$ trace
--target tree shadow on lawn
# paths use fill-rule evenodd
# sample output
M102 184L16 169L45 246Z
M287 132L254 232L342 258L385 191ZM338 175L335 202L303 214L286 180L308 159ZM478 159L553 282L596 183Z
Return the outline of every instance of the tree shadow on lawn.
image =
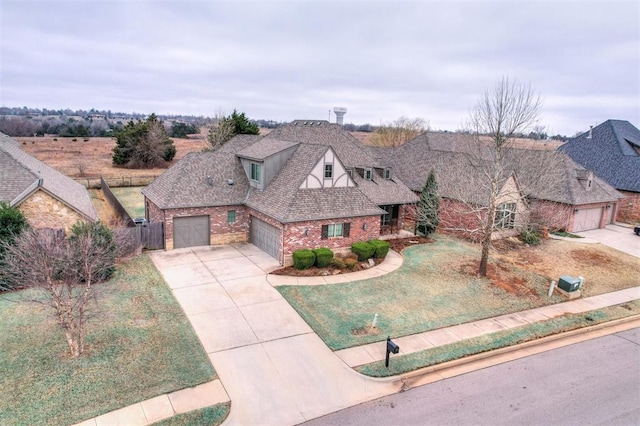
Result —
M488 279L475 276L480 250L471 244L445 236L439 236L436 243L411 247L403 251L404 263L398 270L381 277L348 283L317 286L281 286L277 288L281 293L331 349L337 350L383 340L388 336L399 337L556 303L566 300L559 296L547 297L548 279L535 273L504 262L493 264ZM364 333L363 330L370 330L374 314L378 314L377 333Z

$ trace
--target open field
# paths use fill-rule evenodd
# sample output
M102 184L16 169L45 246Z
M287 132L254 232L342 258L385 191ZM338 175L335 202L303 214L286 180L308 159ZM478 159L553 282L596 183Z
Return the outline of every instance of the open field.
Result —
M19 137L14 139L20 143L23 150L68 176L75 178L97 178L101 176L107 177L160 175L168 167L176 162L190 152L201 151L207 147L206 139L199 138L187 139L172 138L177 150L174 160L163 168L145 169L134 169L115 167L111 164L112 158L112 151L115 146L115 138L105 137L91 137L86 141L82 138L44 137ZM79 170L83 167L83 173Z
M490 265L488 279L476 277L479 254L479 246L438 234L436 243L411 247L403 251L404 263L401 268L385 276L351 283L319 286L282 286L277 288L289 302L330 347L335 350L382 340L388 335L403 336L560 302L567 300L556 294L548 299L547 292L550 281L566 274L584 276L583 296L590 296L636 286L640 275L640 260L604 246L579 244L564 241L548 240L538 247L514 246L495 254ZM378 334L373 334L369 327L376 312L378 316Z
M0 425L71 424L162 394L204 383L216 377L210 362L184 313L148 257L144 254L119 265L114 279L97 287L101 295L98 309L94 310L96 316L88 325L86 337L87 353L78 360L70 359L62 331L58 329L47 305L25 302L26 297L35 297L33 291L27 290L4 294L0 298L0 367L2 373L0 383Z

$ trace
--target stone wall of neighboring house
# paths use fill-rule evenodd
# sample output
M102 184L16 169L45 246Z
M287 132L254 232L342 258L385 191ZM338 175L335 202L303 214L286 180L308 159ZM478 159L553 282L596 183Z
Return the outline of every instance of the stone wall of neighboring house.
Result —
M284 265L292 265L292 252L301 249L310 249L324 247L329 248L336 253L343 253L350 252L351 244L358 241L363 241L380 238L380 215L312 221L290 223L284 224ZM321 230L323 225L333 224L335 223L350 223L350 228L349 237L340 237L324 239L321 238ZM309 229L308 236L305 235L306 229Z
M640 223L640 192L619 191L626 197L620 201L617 216L617 220L621 222L625 222L631 224Z
M63 228L68 235L72 226L79 221L88 220L79 213L41 189L34 193L18 205L19 210L23 213L32 228L46 228L59 229Z

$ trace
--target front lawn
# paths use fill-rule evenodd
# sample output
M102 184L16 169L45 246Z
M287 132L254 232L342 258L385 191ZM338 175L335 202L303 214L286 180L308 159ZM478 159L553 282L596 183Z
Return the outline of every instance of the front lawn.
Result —
M208 358L182 310L148 256L143 255L119 265L115 277L107 283L99 285L101 291L100 310L90 324L86 337L86 354L77 360L69 358L63 335L55 324L48 307L22 301L34 294L29 291L0 295L0 396L0 425L45 424L72 424L162 394L204 383L216 377Z
M638 285L633 279L638 264L637 260L609 255L608 248L591 247L560 241L546 241L536 248L516 247L496 253L490 262L489 279L475 277L479 257L479 246L439 234L435 243L411 247L403 251L404 263L398 270L381 277L350 283L316 286L282 286L277 288L331 349L337 350L383 340L388 336L398 337L565 301L563 297L555 294L549 299L547 293L551 279L557 279L560 273L573 274L586 271L586 295L592 295ZM541 254L547 251L553 252L560 266L551 269ZM377 330L373 331L370 326L377 312ZM623 262L620 268L611 269L613 262ZM588 271L583 262L589 262L592 270ZM562 258L563 250L568 258ZM600 263L599 270L593 269Z

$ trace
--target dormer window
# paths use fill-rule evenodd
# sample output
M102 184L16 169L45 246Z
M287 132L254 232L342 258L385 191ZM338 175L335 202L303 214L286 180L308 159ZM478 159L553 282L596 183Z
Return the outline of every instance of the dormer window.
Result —
M364 179L369 181L372 180L372 169L368 168L365 168L364 171Z
M385 168L384 171L384 179L389 180L391 179L391 169L387 168Z
M327 179L331 179L333 176L333 164L331 163L326 163L324 167L324 178Z
M261 178L261 168L259 163L256 163L252 162L251 165L251 180L258 182L260 182Z

